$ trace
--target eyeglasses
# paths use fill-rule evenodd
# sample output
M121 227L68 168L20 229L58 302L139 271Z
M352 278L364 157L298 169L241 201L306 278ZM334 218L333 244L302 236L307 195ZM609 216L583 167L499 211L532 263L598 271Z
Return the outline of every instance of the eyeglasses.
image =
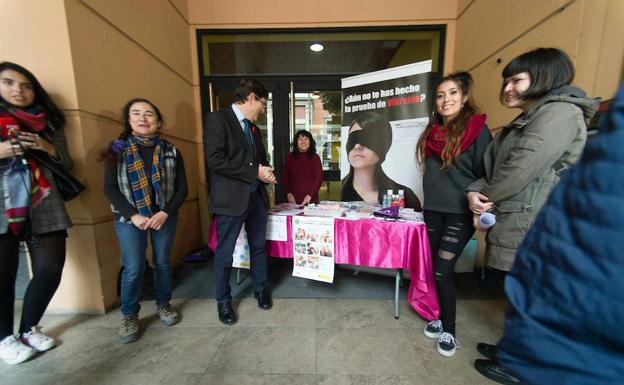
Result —
M267 101L266 99L262 100L261 98L256 95L254 95L255 100L260 102L266 110L267 105Z

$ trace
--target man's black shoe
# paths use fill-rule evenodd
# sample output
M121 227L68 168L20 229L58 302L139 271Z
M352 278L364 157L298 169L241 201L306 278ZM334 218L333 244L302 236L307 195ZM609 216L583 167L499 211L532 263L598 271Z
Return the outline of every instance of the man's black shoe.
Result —
M231 302L224 303L218 303L218 310L219 320L223 323L228 325L232 325L237 322L237 318L235 313L232 307Z
M497 349L496 345L489 344L485 343L478 343L477 346L477 351L482 355L490 360L495 361L497 361Z
M256 297L258 302L258 306L262 309L264 310L268 310L272 308L272 300L270 295L268 291L266 290L261 290L263 291L254 294L254 297Z
M509 385L521 385L520 380L513 375L510 370L504 367L499 363L495 361L483 359L477 359L474 363L475 369L483 375L491 380L502 384Z

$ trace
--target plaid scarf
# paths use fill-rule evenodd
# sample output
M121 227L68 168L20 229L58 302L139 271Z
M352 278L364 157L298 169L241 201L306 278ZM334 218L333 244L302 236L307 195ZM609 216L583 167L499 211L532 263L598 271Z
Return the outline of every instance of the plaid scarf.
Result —
M153 214L154 203L161 209L170 201L173 196L175 183L176 153L175 147L158 136L147 138L132 135L127 141L127 146L121 154L117 169L118 186L121 192L132 205L137 208L139 214L148 217ZM151 180L147 176L146 169L138 146L154 147L151 169ZM154 193L154 197L156 202L152 202L152 190ZM120 221L126 221L128 218L120 218ZM114 212L119 213L115 208L111 207Z
M50 184L43 175L38 165L34 160L23 157L12 157L5 159L5 164L0 172L5 190L3 194L5 206L5 213L8 219L10 230L15 234L20 233L26 223L31 208L36 206L49 195L51 188ZM0 141L14 140L17 136L16 131L12 131L6 126L18 126L19 131L35 132L50 142L55 130L46 123L45 113L37 107L26 110L19 110L0 99Z

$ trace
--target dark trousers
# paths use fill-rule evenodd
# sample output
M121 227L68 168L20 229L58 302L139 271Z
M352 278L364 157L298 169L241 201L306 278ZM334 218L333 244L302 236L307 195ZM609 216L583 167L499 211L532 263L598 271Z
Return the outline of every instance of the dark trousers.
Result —
M424 217L428 232L431 254L433 258L436 287L440 306L440 318L444 331L455 336L456 304L456 291L453 274L455 265L459 256L474 233L471 214L450 214L424 210Z
M30 331L31 327L37 325L41 319L60 282L66 255L66 230L41 235L39 239L39 245L29 247L33 276L29 284L24 297L19 333L24 333ZM20 238L9 232L0 236L0 341L13 333L15 288L19 259L19 248Z
M260 194L257 190L251 194L248 206L244 213L240 216L215 215L217 230L218 243L215 252L215 259L214 263L216 292L215 297L218 303L225 303L231 301L231 288L229 283L233 260L233 254L236 242L241 229L244 223L247 234L250 251L251 275L255 293L266 289L268 270L268 259L265 248L266 228L268 213Z

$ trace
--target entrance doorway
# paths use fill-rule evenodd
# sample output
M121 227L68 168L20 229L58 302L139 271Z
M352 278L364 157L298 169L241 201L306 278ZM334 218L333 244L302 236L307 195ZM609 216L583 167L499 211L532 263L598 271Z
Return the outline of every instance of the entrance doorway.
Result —
M198 30L197 35L201 96L203 113L229 107L238 81L244 77L252 77L262 82L269 92L266 115L257 122L262 132L270 162L275 168L276 176L281 180L284 161L290 150L293 134L301 128L311 132L317 144L317 152L323 162L324 180L319 196L320 200L340 200L340 170L341 78L430 59L435 73L443 69L445 25L428 25L424 26L393 26L356 28L300 29ZM279 183L269 191L273 203L285 202L285 195Z

